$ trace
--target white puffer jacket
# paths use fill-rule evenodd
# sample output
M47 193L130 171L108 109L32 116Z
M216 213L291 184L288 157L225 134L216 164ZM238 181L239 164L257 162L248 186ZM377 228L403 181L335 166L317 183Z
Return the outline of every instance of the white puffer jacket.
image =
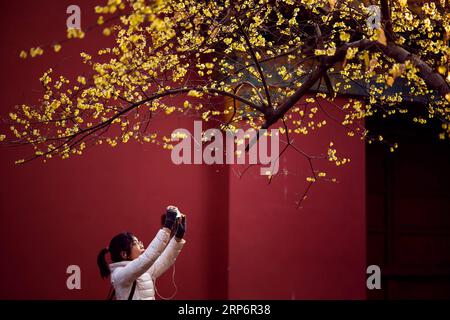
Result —
M156 236L146 249L137 259L130 261L124 261L113 263L109 265L111 272L111 281L114 288L117 300L128 300L134 280L137 280L136 288L133 296L133 300L155 300L155 295L154 280L162 274L174 263L186 240L176 241L173 237L169 243L170 234L161 228Z

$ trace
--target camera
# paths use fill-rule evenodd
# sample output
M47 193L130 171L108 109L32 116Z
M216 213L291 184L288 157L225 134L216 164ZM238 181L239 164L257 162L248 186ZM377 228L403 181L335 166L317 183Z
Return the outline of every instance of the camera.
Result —
M167 211L175 211L176 213L176 220L181 219L182 215L178 208L173 206L168 206L167 209Z

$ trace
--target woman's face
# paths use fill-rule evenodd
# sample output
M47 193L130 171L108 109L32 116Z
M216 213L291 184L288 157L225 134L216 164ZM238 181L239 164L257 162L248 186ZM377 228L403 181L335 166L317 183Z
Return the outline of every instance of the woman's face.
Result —
M131 247L130 257L129 255L130 260L133 260L139 257L145 250L145 249L142 242L140 241L135 237L133 237L132 248Z

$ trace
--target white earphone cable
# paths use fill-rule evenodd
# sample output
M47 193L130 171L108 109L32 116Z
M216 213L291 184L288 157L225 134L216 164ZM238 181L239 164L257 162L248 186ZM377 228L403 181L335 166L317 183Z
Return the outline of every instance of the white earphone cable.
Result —
M173 264L172 281L173 285L175 289L174 293L169 297L164 297L159 294L156 285L156 278L153 279L154 283L154 286L155 292L158 296L160 298L164 300L170 300L174 298L177 293L178 289L176 284L175 281L175 264Z

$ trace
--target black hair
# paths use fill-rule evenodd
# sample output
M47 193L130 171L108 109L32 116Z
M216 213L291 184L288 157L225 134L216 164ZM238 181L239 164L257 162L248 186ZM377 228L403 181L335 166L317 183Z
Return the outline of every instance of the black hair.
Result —
M109 251L112 262L117 262L125 260L121 257L121 252L125 251L128 257L130 255L133 242L135 237L132 233L128 232L123 232L113 237L110 242L108 248L105 248L100 251L97 258L97 262L100 272L101 277L105 278L109 276L111 272L105 257Z

